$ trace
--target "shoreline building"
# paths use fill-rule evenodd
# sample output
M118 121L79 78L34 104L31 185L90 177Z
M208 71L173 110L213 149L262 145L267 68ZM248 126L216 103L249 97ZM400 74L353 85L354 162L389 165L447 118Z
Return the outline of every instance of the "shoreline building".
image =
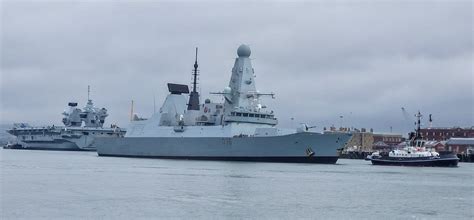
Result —
M438 141L445 141L451 138L474 138L474 126L470 127L463 128L459 127L438 127L424 128L420 129L420 132L423 137L427 140Z
M446 141L446 150L456 152L454 153L466 155L470 155L474 154L474 138L450 138L450 139Z
M347 153L349 152L370 153L376 150L388 151L394 148L397 148L399 144L405 140L401 134L393 133L382 133L374 132L372 128L368 130L365 128L358 129L356 128L348 128L342 127L338 129L332 125L328 130L324 127L324 133L337 132L350 132L352 135L352 137L345 146L343 152Z

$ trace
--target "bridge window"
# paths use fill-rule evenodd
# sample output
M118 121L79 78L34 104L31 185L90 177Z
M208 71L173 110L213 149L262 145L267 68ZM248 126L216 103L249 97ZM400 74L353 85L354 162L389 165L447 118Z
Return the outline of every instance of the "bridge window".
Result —
M243 113L243 117L248 117L250 115L247 113Z
M242 116L242 113L236 113L236 116Z
M235 116L235 112L231 112L231 116Z
M262 114L263 115L260 115L261 118L265 118L266 116Z
M253 114L249 114L249 117L255 117L255 115Z

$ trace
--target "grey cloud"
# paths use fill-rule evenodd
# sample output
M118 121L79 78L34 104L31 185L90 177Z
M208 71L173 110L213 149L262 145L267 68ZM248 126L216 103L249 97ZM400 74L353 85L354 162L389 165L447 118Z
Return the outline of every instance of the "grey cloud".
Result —
M343 124L385 130L392 126L401 133L408 129L401 115L400 107L404 106L413 112L419 109L436 115L435 125L444 126L458 125L473 126L473 81L472 2L374 2L340 3L325 2L309 3L301 2L295 3L183 2L178 3L145 1L133 2L26 2L6 1L2 6L1 73L1 122L26 121L40 123L60 122L60 112L68 101L73 100L85 103L87 85L93 85L93 97L97 105L109 107L110 121L126 125L131 98L137 103L136 109L145 116L151 114L154 94L159 105L166 95L166 82L190 83L194 46L200 46L200 86L203 96L218 100L218 96L207 95L212 91L220 91L228 82L237 46L242 43L250 44L259 90L277 92L277 100L265 100L277 113L283 126L292 125L291 117L323 126L340 125L339 115L345 115Z

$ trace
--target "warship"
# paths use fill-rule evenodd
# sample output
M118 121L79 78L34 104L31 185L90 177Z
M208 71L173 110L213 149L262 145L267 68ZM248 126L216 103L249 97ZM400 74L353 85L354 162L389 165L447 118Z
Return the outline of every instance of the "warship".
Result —
M420 131L422 114L419 111L415 116L417 119L415 132L409 132L409 140L405 141L405 146L401 149L395 149L388 152L379 152L377 151L367 156L366 160L371 161L373 165L382 165L405 166L412 166L455 167L458 165L459 159L456 154L449 152L442 152L441 154L433 150L427 150L425 147L426 140L423 139Z
M95 144L99 156L136 157L175 159L275 162L312 163L322 163L333 164L337 162L340 151L351 137L350 133L338 133L324 134L310 131L308 126L304 124L295 129L283 129L277 127L278 121L273 111L262 103L262 99L265 95L274 98L274 93L261 93L256 89L255 72L252 66L250 57L251 51L247 45L241 45L238 49L229 84L222 92L210 93L223 96L223 103L215 103L208 99L201 104L196 88L198 71L197 50L193 73L192 92L187 85L168 83L169 93L159 111L146 120L135 120L131 122L124 137L100 137L96 139Z
M65 150L78 151L82 150L93 151L95 150L93 143L96 137L121 137L125 134L125 130L111 124L110 128L104 128L105 118L108 116L106 108L96 108L89 97L90 91L90 87L88 87L88 100L86 106L82 109L78 108L76 102L69 102L67 108L62 114L63 116L62 121L65 126L51 126L33 127L26 123L14 123L12 128L7 130L7 133L16 136L16 143L9 143L3 148L18 149L49 150Z

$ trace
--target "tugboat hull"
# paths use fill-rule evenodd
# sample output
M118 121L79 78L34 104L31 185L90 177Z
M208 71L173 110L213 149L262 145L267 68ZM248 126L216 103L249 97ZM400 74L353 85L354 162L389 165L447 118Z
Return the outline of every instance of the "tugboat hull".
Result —
M370 159L373 165L381 165L402 166L420 166L443 167L455 167L458 165L459 159L457 156L453 155L445 155L445 156L438 158L418 159L400 160L385 158L374 158Z

